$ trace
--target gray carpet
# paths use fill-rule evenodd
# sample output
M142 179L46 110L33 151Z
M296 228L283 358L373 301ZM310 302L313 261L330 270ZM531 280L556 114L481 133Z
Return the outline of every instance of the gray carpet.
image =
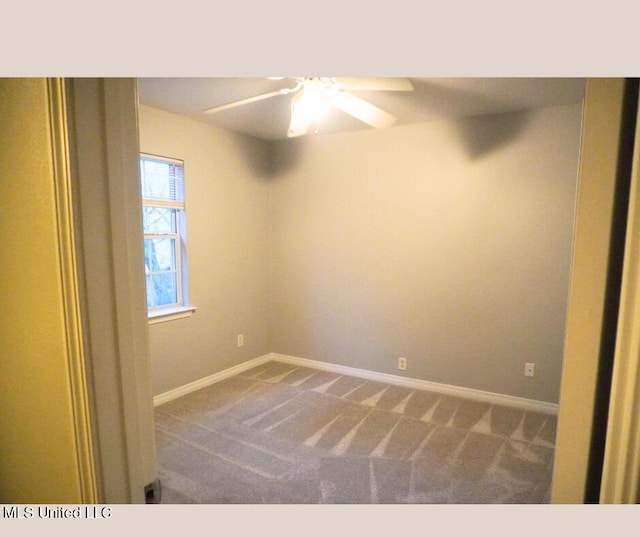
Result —
M155 408L159 476L162 482L162 503L245 504L275 503L280 504L329 503L333 504L514 503L549 503L556 423L554 416L396 386L273 361Z

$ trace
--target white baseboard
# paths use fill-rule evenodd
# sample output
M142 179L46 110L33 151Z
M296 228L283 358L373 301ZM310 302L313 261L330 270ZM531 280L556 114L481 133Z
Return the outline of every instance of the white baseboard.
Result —
M297 357L275 353L270 353L251 360L153 397L153 403L155 407L243 372L272 360L300 366L362 378L405 387L413 389L418 389L490 403L518 408L529 411L558 415L558 405L551 403L444 384L371 371L347 366Z
M273 359L272 354L267 354L262 356L237 365L193 382L160 394L153 397L153 406L156 407L170 401L221 381L225 379L243 372Z
M272 353L270 359L295 365L313 368L325 371L348 375L405 387L413 389L420 389L490 403L514 407L529 411L555 415L558 415L558 405L551 403L461 387L387 374L335 364L280 354Z

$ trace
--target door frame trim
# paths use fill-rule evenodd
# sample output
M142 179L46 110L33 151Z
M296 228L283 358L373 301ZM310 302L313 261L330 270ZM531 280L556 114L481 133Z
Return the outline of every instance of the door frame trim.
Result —
M59 78L47 78L48 106L54 184L59 263L61 282L63 313L71 401L74 427L74 436L79 478L80 496L83 503L97 503L98 496L91 414L87 382L86 355L83 340L82 316L80 299L73 215L72 181L68 141L68 126L64 80Z
M640 499L639 495L640 465L640 121L637 113L632 165L630 197L625 244L625 254L616 347L612 377L612 384L601 488L600 503L637 503Z

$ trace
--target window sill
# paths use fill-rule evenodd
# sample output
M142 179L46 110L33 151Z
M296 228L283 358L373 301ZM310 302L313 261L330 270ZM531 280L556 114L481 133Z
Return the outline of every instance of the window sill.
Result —
M149 324L154 324L173 320L177 319L190 317L195 312L197 308L192 306L188 306L184 307L180 306L181 307L164 308L160 310L153 310L148 312L148 316Z

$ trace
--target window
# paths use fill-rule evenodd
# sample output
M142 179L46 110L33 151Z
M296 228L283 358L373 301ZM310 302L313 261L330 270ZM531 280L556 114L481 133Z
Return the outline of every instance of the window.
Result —
M186 234L184 192L184 168L183 161L150 155L142 154L140 158L145 265L147 305L150 319L155 322L189 315L196 309L188 306L187 291Z

